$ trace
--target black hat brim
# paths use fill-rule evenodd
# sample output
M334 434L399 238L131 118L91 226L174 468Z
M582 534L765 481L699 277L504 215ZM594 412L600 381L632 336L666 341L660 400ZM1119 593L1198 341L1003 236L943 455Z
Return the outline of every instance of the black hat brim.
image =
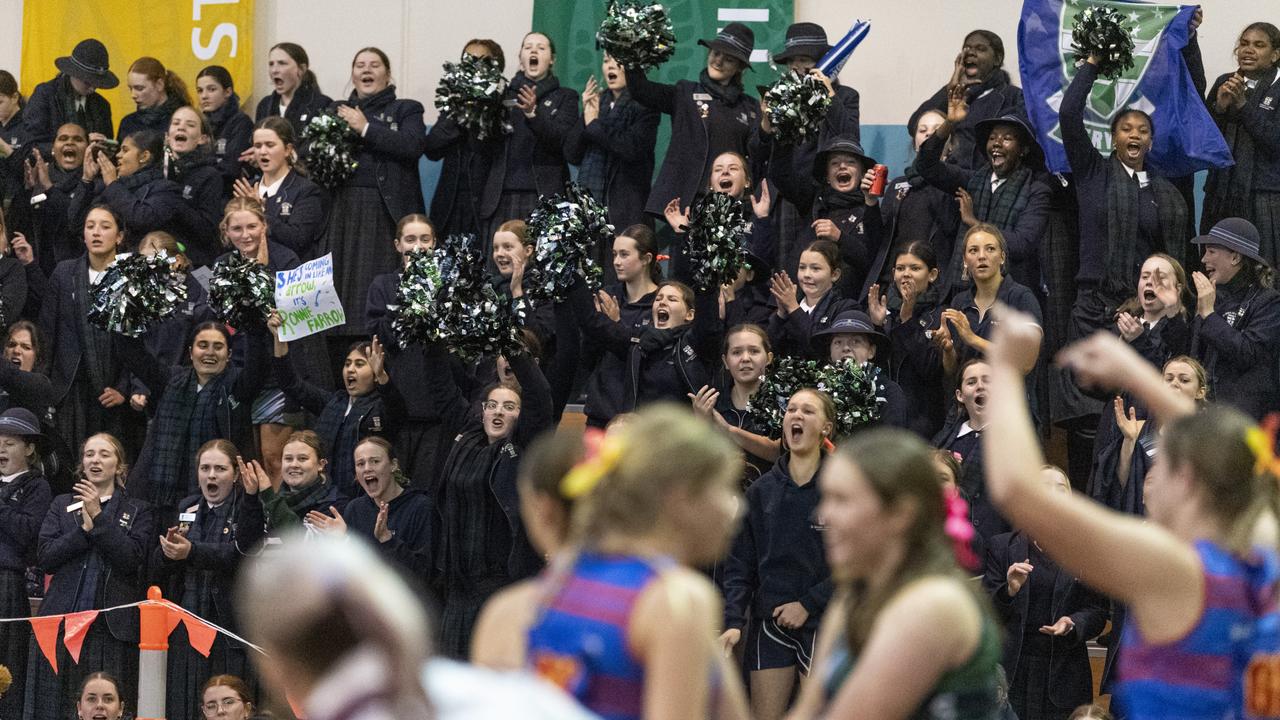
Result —
M72 57L65 56L55 59L55 67L64 74L74 77L93 84L97 89L112 89L119 86L119 81L116 75L109 70L102 73L94 73L88 72L72 61Z
M773 56L773 63L785 63L796 57L811 57L816 61L822 59L831 49L831 45L823 45L795 46L790 48L786 48Z
M749 55L744 55L741 50L733 46L718 39L713 39L709 41L699 39L697 44L707 48L717 50L726 55L735 58L744 64L747 69L751 69L751 61Z

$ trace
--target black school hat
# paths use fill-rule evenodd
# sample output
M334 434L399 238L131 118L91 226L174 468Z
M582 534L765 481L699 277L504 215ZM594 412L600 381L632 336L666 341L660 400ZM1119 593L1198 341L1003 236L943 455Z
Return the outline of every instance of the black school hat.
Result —
M742 23L732 22L727 25L711 40L697 40L699 45L719 51L742 62L746 67L750 67L752 54L754 47L754 33L749 27Z
M824 29L816 23L801 22L790 25L787 30L785 44L783 50L773 56L773 61L780 64L785 63L796 57L810 57L816 60L822 59L831 48Z
M107 49L101 41L91 38L80 41L75 47L70 55L55 59L55 66L63 73L82 80L102 89L112 89L119 85L118 78L109 70L109 57Z

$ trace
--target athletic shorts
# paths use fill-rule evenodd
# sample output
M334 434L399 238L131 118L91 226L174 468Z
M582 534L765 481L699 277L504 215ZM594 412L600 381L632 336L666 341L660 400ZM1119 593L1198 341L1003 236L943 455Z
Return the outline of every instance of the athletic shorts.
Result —
M798 667L802 674L807 675L811 665L816 638L816 628L787 629L780 627L773 618L751 620L748 625L746 637L747 644L744 650L744 665L749 671L791 667Z

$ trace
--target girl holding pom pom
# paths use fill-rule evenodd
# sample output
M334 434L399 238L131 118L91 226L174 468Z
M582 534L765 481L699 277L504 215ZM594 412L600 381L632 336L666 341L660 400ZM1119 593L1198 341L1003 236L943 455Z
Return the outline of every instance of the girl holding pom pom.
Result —
M745 156L753 129L758 125L760 116L758 101L744 92L742 74L750 65L750 58L754 45L754 34L750 28L740 22L730 22L711 41L699 40L698 44L708 47L707 64L696 81L683 80L671 85L652 82L640 69L626 68L627 86L638 103L672 116L672 140L650 193L645 211L659 218L672 199L683 198L689 205L706 191L699 183L711 174L713 164L722 153L731 151Z

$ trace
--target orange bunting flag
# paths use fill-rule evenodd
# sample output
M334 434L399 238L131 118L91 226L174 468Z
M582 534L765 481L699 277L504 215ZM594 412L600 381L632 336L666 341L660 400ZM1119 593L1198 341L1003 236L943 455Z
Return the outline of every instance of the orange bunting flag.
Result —
M50 664L56 675L58 671L56 647L57 637L62 620L62 616L51 616L49 617L35 617L28 619L32 626L33 632L41 651Z
M217 630L202 621L190 613L182 612L182 620L187 632L190 646L205 657L209 657L210 652L217 635Z
M182 620L182 612L177 605L168 604L169 610L166 615L165 637L167 638L171 635L173 631Z
M89 628L99 613L96 609L70 614L65 616L64 644L73 661L78 664L84 642Z

